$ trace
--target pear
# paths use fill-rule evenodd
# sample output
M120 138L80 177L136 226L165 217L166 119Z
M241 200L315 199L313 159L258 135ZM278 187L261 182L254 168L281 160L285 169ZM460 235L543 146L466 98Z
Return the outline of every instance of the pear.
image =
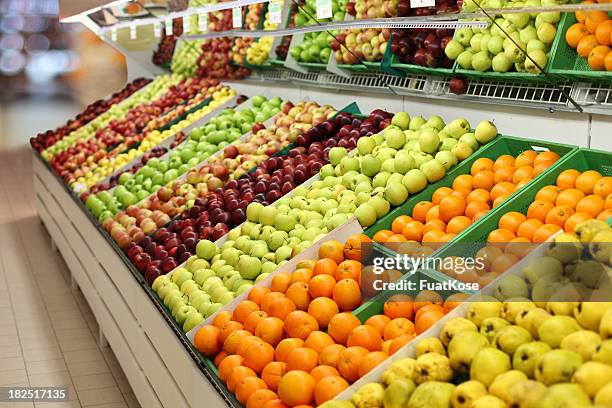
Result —
M414 377L414 373L416 368L416 360L411 358L404 358L395 361L385 370L381 376L381 380L387 385L389 385L393 382L399 379L409 378L410 379Z
M457 386L453 391L451 398L451 403L453 408L469 408L472 406L472 402L481 397L487 395L487 390L485 386L481 383L475 380L471 380L462 383Z
M416 365L414 373L414 379L417 384L421 384L428 381L450 381L453 377L454 373L451 367L450 361L447 356L435 353L428 353L419 357L416 361Z
M482 397L481 397L473 402L470 408L507 408L507 404L502 400L495 396L491 395L487 395Z
M608 308L601 318L599 325L599 333L603 339L607 339L612 337L612 308Z
M519 326L512 325L502 328L495 337L494 344L497 348L508 354L513 354L516 349L522 344L532 341L532 337L529 331Z
M547 302L546 308L549 313L553 315L562 315L573 316L573 312L574 308L578 305L578 302Z
M547 301L558 291L564 286L564 283L559 280L551 280L549 275L544 277L536 281L532 288L531 297L535 304L541 307L545 307Z
M534 372L536 363L539 357L552 350L548 344L541 342L531 342L529 343L524 343L515 350L513 357L513 367L515 370L519 370L526 374L530 378L534 378Z
M468 332L461 332L455 335L448 346L448 354L451 365L454 369L460 372L468 373L473 357L482 349L491 345L485 336L477 332L466 331Z
M606 384L612 383L612 366L600 362L588 361L576 370L572 378L572 382L580 385L592 399Z
M412 393L415 391L416 386L411 379L399 379L390 384L385 390L383 400L383 404L384 408L401 408L406 406Z
M363 386L351 397L351 401L355 406L357 408L367 408L382 407L385 390L382 384L374 382L373 383L369 383Z
M470 379L479 381L488 387L492 383L496 376L511 369L510 357L505 353L497 349L490 347L481 349L474 357L470 369Z
M529 295L529 289L526 282L520 277L513 275L509 275L502 278L496 285L493 290L493 293L496 298L502 301L513 298L520 297L527 298Z
M532 286L540 279L551 276L551 281L556 278L559 279L563 272L563 265L558 259L548 256L543 256L545 257L538 258L530 262L521 272L522 277L528 281Z
M470 303L467 314L467 318L476 325L480 327L483 320L490 317L500 317L501 313L502 303L497 301L493 302L476 301L471 303Z
M571 277L576 283L586 286L587 288L594 289L602 287L605 283L609 283L608 272L608 268L601 262L590 260L578 262Z
M546 320L552 316L543 309L541 308L536 308L528 311L524 314L521 314L516 317L516 324L521 327L529 331L531 335L535 338L539 338L538 329L541 324Z
M480 327L480 333L484 335L490 342L493 342L498 332L503 328L510 325L508 321L504 319L496 317L491 317L493 318L488 318L483 321Z
M536 408L538 401L547 389L544 385L538 382L530 380L514 383L509 389L506 401L510 407L517 408Z
M536 380L547 385L570 381L574 373L582 363L582 359L579 354L569 350L555 349L543 354L536 362L534 373Z
M605 340L600 344L597 347L591 358L594 362L595 361L601 362L612 365L612 339L608 339L610 340Z
M515 384L520 382L527 381L528 377L522 371L516 370L511 370L497 376L492 383L489 388L489 393L494 396L504 401L508 401L508 396L510 388Z
M608 309L612 307L612 302L580 302L574 309L574 316L579 324L583 327L590 330L598 331L600 322L603 315Z
M600 405L607 407L611 407L612 405L612 383L609 383L600 389L594 399L595 404Z
M318 408L355 408L354 404L349 401L343 400L330 400L319 406Z
M451 396L455 387L453 384L435 381L429 381L422 384L420 384L412 394L408 403L407 408L451 408Z
M605 222L598 220L589 220L577 226L574 231L575 234L582 243L587 243L591 242L598 232L605 230L610 228Z
M599 334L593 331L587 330L580 330L566 336L561 342L560 348L573 351L581 355L584 362L590 360L597 347L601 344L602 340Z
M420 341L415 347L417 358L425 354L430 353L436 353L446 355L446 351L439 339L434 337L429 337L431 338L426 338Z
M527 299L523 298L511 298L504 301L502 308L502 312L501 317L505 319L510 323L514 323L517 316L530 310L536 308L535 304Z
M561 315L559 316L554 316L544 321L538 329L538 336L541 341L545 342L554 348L559 347L563 338L572 333L581 329L580 327L574 318L567 316Z
M536 405L539 408L584 408L591 407L591 402L588 396L582 388L575 384L561 383L563 384L555 384L548 388Z
M470 321L464 318L460 317L456 317L448 320L443 326L439 336L440 339L445 346L448 346L454 335L460 332L469 331L473 331L475 332L479 330L476 325Z
M589 251L592 257L596 260L600 262L608 262L612 253L612 228L608 228L601 231L594 235L593 239L589 242Z
M562 233L555 237L554 241L547 249L547 255L558 260L559 261L564 264L575 262L580 258L583 248L583 246L576 236L570 233Z

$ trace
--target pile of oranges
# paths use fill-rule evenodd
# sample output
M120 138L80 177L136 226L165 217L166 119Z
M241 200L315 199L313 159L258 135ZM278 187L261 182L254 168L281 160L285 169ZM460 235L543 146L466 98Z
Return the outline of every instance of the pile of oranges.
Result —
M210 325L204 325L195 333L194 346L215 363L220 378L235 395L239 402L249 408L309 407L318 405L333 398L419 334L427 329L463 300L460 294L444 301L436 292L423 291L414 300L405 295L396 295L385 301L383 314L372 316L363 323L352 312L362 304L360 285L362 269L359 247L363 242L370 242L367 236L359 234L350 237L344 245L337 241L327 241L320 246L318 261L301 261L293 273L281 273L274 276L269 287L258 285L249 292L248 299L239 303L231 313L227 311L219 312Z
M375 242L387 243L412 241L423 244L427 248L433 248L442 243L447 242L506 199L515 191L525 186L528 182L548 168L559 159L559 155L551 150L539 153L527 149L516 157L509 155L501 155L494 161L489 158L479 158L473 163L470 174L460 175L455 178L451 187L440 187L434 193L430 201L421 201L414 206L411 216L401 215L393 221L391 230L379 230L373 237Z
M591 69L599 71L603 70L612 71L612 20L605 11L593 11L589 12L576 12L576 16L577 22L568 29L565 36L567 44L576 50L581 57L586 58ZM594 3L591 1L584 1L583 4L588 3Z

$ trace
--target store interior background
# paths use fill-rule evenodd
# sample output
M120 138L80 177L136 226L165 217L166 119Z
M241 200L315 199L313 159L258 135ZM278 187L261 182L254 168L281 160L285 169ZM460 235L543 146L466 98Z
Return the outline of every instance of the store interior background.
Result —
M101 1L92 0L68 1L48 0L0 0L0 150L4 152L27 147L29 138L42 131L56 127L79 112L89 103L121 88L127 78L124 57L80 24L59 24L60 11L64 16L95 6Z

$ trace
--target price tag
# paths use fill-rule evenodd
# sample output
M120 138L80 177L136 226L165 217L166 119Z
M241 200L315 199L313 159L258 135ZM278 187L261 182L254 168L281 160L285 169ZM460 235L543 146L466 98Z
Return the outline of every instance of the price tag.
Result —
M169 36L173 34L173 20L171 19L169 19L165 21L165 33L168 37Z
M189 15L185 16L183 16L183 20L182 18L183 24L183 32L186 33L190 32L191 24L191 20Z
M200 32L207 32L208 30L208 13L202 13L204 14L199 14L198 19L198 28Z
M160 22L155 22L154 25L154 34L155 38L159 38L161 36L161 32L162 26Z
M131 40L135 40L137 37L137 29L136 25L131 25L130 28L130 38Z
M332 1L330 0L316 0L315 6L316 10L316 18L318 19L331 18L333 14L332 13Z
M432 7L436 6L436 4L435 0L410 0L410 7L413 8Z
M117 30L116 28L112 28L111 33L111 40L114 42L118 41L117 40Z
M270 1L269 6L268 4L269 22L272 24L280 24L281 22L281 5L280 1L276 0L272 0L274 1Z
M242 26L242 8L240 7L233 7L232 10L232 14L233 28L241 28Z

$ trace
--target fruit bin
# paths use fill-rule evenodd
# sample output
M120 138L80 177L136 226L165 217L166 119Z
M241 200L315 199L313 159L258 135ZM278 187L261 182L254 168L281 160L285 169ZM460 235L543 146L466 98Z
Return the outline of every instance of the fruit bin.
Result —
M443 258L447 256L456 255L467 256L466 249L468 244L474 248L474 254L487 240L488 234L497 227L500 219L503 215L511 211L515 211L526 214L529 205L533 202L538 191L543 187L554 184L559 174L563 171L569 169L575 169L581 172L588 170L595 170L606 176L612 176L612 153L589 149L581 148L569 152L556 163L522 189L514 193L504 202L484 216L477 222L458 235L457 239L432 254L434 256Z
M555 40L551 51L548 72L572 79L583 79L589 81L610 81L612 78L612 71L593 71L588 64L587 59L582 57L577 54L576 50L571 48L564 39L567 31L573 24L577 22L574 12L563 13L563 14L558 26L558 34L560 34ZM612 17L612 11L607 14Z
M455 70L455 63L452 68L434 68L413 64L404 64L399 61L396 55L391 52L391 36L390 36L387 47L381 66L381 70L386 73L401 76L405 76L406 71L408 73L424 75L447 76L452 76Z

